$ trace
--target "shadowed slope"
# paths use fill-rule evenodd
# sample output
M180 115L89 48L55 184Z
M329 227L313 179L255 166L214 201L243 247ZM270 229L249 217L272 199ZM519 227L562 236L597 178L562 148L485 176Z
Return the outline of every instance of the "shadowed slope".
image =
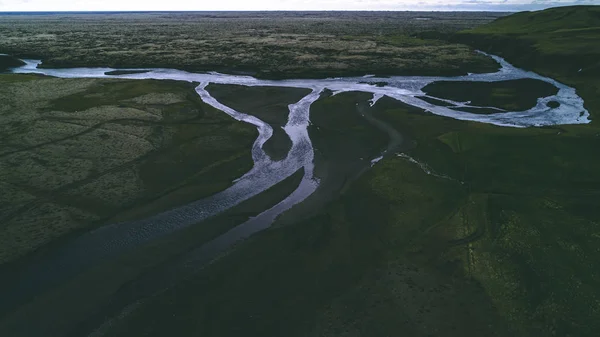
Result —
M600 6L575 6L555 8L537 12L524 12L501 18L487 25L459 33L456 37L457 40L474 46L483 50L499 54L517 65L538 71L546 74L577 77L592 77L600 74Z

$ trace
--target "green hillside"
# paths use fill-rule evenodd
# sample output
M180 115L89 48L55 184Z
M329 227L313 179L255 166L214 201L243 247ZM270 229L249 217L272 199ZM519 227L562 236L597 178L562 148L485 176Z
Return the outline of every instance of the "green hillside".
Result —
M459 41L505 56L518 65L561 76L591 77L600 74L600 6L574 6L556 8L535 12L523 12L498 19L490 24L462 32L456 37Z
M561 7L551 8L543 11L529 12L520 12L513 15L502 17L489 24L481 26L471 30L471 32L481 32L513 34L547 33L561 30L588 29L591 27L598 27L600 24L600 7L594 6L574 6L570 7Z

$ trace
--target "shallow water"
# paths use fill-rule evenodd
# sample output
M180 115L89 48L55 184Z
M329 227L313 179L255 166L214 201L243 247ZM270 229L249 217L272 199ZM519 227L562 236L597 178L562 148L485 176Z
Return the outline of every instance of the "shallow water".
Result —
M310 80L261 80L251 77L213 73L201 74L169 69L147 69L146 73L115 75L104 75L114 68L37 69L40 61L26 60L27 65L13 69L13 73L35 73L64 78L102 78L178 80L202 83L195 89L203 101L238 120L255 125L260 133L252 148L253 168L229 188L212 196L143 220L106 226L85 234L54 251L35 260L36 262L6 276L4 289L11 289L10 293L3 294L0 314L111 256L112 257L176 230L198 223L207 218L220 213L264 191L287 178L300 169L304 168L304 177L296 191L275 206L209 243L201 251L210 251L210 257L226 249L236 242L268 227L276 217L312 194L318 187L318 181L313 175L314 150L308 132L310 106L317 100L324 89L329 89L336 93L358 91L373 93L372 106L384 95L441 116L504 126L517 127L589 123L589 114L575 90L552 79L514 67L499 57L492 56L502 67L499 72L488 74L477 74L455 77L414 77L396 76L388 78L362 77ZM521 112L502 111L492 114L480 115L436 105L421 100L417 96L425 96L421 89L434 81L476 81L491 82L527 78L536 79L550 83L560 89L555 96L539 98L535 108ZM271 126L257 118L232 109L220 103L205 90L208 83L231 84L250 86L279 86L312 89L311 93L295 104L289 106L290 113L288 122L284 129L292 141L292 146L286 158L280 161L272 161L261 147L274 134ZM545 104L550 101L560 102L560 107L550 108ZM388 86L378 87L376 82L387 82ZM465 103L448 101L463 108ZM205 261L209 256L199 256L200 260Z

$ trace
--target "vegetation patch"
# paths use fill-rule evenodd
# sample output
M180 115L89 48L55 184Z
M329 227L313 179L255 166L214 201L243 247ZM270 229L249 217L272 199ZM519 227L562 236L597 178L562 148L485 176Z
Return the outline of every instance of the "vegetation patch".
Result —
M483 107L493 107L510 111L523 111L535 107L539 98L555 95L559 91L556 87L546 82L530 79L515 80L496 82L463 82L441 81L435 82L428 85L422 89L426 94L433 96L458 102L467 102L471 105ZM478 113L479 109L471 109L471 112ZM480 113L486 113L485 110Z
M492 114L501 113L504 111L502 110L491 108L470 107L452 107L450 108L454 110L468 112L476 114Z
M231 182L252 167L250 149L257 135L254 127L239 122L203 103L194 90L194 84L174 81L83 79L56 79L26 75L1 75L1 108L0 183L3 187L0 262L13 260L55 239L76 231L115 222L143 218L213 194L230 186Z
M421 96L416 97L431 104L433 104L437 106L441 106L450 107L455 106L455 105L449 102L444 101L439 99L431 98L433 97Z
M111 71L105 72L105 75L120 75L137 74L146 73L150 71L148 70L113 70L115 71Z
M363 84L367 84L374 85L378 87L384 87L388 85L388 82L368 82L362 81L357 83Z
M495 49L515 62L522 64L534 69L556 67L555 73L567 72L573 76L593 76L598 74L600 47L595 41L600 33L600 9L596 6L575 6L564 8L553 8L542 11L518 13L498 20L490 24L462 32L456 37L471 44L485 46L486 50Z

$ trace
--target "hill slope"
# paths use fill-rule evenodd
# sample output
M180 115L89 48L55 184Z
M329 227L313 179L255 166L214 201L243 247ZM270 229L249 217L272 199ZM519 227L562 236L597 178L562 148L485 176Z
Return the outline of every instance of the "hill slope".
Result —
M556 8L536 12L523 12L498 19L492 23L462 32L456 36L458 40L501 55L521 66L560 76L582 76L586 77L597 76L600 72L600 6L573 6Z
M474 245L472 275L486 290L502 313L523 336L593 336L598 328L592 325L597 314L600 294L597 290L600 279L589 262L598 251L595 247L600 220L596 205L600 202L598 173L590 173L584 178L590 181L572 190L567 185L576 186L579 174L566 168L584 167L593 161L583 153L592 153L599 138L600 90L600 6L572 6L533 12L523 12L499 19L487 25L455 34L452 39L504 57L510 62L523 68L547 75L574 87L583 99L592 117L592 123L587 125L566 126L555 136L540 141L534 151L547 150L538 160L549 162L535 169L533 162L525 165L525 172L539 172L553 177L539 185L556 191L541 193L534 198L519 196L514 199L525 198L516 203L520 209L514 212L509 204L496 203L496 213L490 213L490 220L497 216L509 220L492 231L489 238L480 240ZM553 155L570 156L578 152L582 155L557 162L552 159ZM570 258L568 251L575 246L580 258ZM505 170L514 164L504 163L500 166ZM558 209L566 213L562 215L552 215ZM531 136L539 130L529 129L527 133ZM521 162L525 151L516 157ZM486 266L478 271L477 264ZM522 219L513 221L514 215ZM532 186L531 181L522 186ZM579 226L579 221L584 221L585 225Z

